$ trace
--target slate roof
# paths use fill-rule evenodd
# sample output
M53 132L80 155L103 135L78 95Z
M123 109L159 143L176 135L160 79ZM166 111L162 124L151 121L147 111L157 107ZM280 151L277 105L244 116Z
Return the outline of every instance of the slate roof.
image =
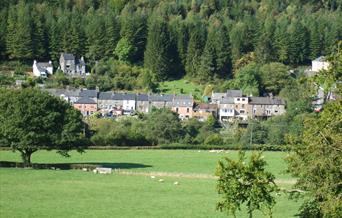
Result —
M76 61L76 65L85 66L85 61L81 59L77 59Z
M242 97L243 95L242 90L227 90L226 97Z
M36 62L36 66L40 73L41 72L45 72L48 67L52 67L52 64L48 62Z
M70 97L78 97L80 93L80 89L44 89L52 95L59 97L62 95Z
M265 97L251 97L249 98L250 100L249 104L258 105L285 105L285 101L281 99L277 98Z
M225 97L220 100L220 104L234 104L234 97Z
M67 53L62 53L61 56L62 56L64 60L75 60L75 56L73 54Z
M321 56L317 58L312 61L317 61L322 62L326 61L326 57L325 56Z
M136 99L136 95L135 94L121 93L113 93L111 97L111 100L134 100Z
M226 95L226 93L212 93L212 100L219 100L225 97Z
M137 94L137 101L149 101L149 96L146 94Z
M126 93L124 94L123 95L123 100L136 100L136 94Z
M97 98L98 94L98 91L96 90L81 90L80 94L78 95L81 97L96 98Z
M76 104L96 104L96 103L93 99L85 97L81 98L74 103Z
M101 100L111 100L112 98L113 92L99 92L98 98Z
M196 105L194 110L216 110L218 109L217 104L211 104L201 103L197 105Z
M155 95L150 95L149 97L149 101L153 101L151 102L157 101L168 102L172 102L174 95L170 94L153 94Z
M178 107L192 107L194 102L192 96L188 95L175 95L174 98L173 102L173 106Z

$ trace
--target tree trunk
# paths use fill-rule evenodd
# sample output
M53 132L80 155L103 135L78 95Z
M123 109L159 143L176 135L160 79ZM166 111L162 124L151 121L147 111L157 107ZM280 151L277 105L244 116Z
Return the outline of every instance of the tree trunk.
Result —
M250 206L249 205L248 210L249 218L252 218L252 210Z
M30 167L31 165L31 156L33 152L32 151L24 150L19 152L21 152L21 155L22 159L24 166L25 167Z

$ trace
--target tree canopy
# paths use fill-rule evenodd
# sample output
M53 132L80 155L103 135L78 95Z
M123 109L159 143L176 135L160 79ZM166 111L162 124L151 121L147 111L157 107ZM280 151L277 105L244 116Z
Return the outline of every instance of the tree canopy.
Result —
M10 146L12 149L20 152L25 165L30 165L31 161L31 154L41 149L55 149L64 156L68 156L68 151L72 149L82 150L82 143L80 143L83 137L83 131L84 127L81 113L73 108L72 106L62 100L51 96L47 93L35 89L28 88L19 90L2 89L0 93L0 135L2 139L2 144Z

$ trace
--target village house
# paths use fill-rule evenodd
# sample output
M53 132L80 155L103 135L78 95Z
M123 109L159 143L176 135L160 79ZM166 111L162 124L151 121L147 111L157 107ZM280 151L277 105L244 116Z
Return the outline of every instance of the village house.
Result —
M154 108L153 107L160 109L161 108L172 108L174 95L170 94L151 94L153 95L149 95L149 100L150 108Z
M208 120L209 117L212 116L216 118L217 118L218 111L218 107L217 104L211 104L201 103L199 104L195 104L193 111L193 117L200 121L204 121Z
M244 96L240 90L228 90L225 94L221 93L219 94L213 93L214 99L217 103L218 107L218 116L220 121L226 121L231 122L237 120L245 121L249 119L262 118L267 118L273 116L280 115L285 113L285 101L281 99L272 97L250 97ZM220 98L216 97L219 96Z
M51 61L47 62L38 62L35 60L34 60L32 68L33 70L33 75L37 77L47 78L49 75L53 75L53 66Z
M194 101L192 96L190 95L175 95L173 99L172 110L178 114L180 119L183 120L188 119L193 117L193 109Z
M52 95L62 99L69 103L73 105L79 98L79 97L81 90L79 89L46 89L46 91L50 93Z
M264 119L270 117L284 114L286 112L285 107L285 101L281 99L273 97L250 97L249 100L248 111L247 111L249 119L250 118L255 118Z
M125 93L123 95L122 93L123 99L123 105L124 115L129 115L133 113L136 109L136 96L135 94Z
M138 112L147 113L150 111L149 96L146 94L139 94L141 93L137 94L136 99L136 109Z
M82 98L89 98L93 100L97 103L98 99L98 95L99 91L97 90L91 90L85 89L81 89L80 94L79 92L79 97Z
M210 100L212 104L219 104L221 100L225 99L223 98L237 97L241 97L243 95L242 90L227 90L227 92L223 93L218 93L212 92L212 96L211 96Z
M83 116L89 116L97 112L97 102L90 98L86 97L81 97L81 98L77 100L74 104L74 108L75 108L81 112Z
M59 60L60 64L60 70L64 72L66 74L70 76L85 76L86 74L86 68L85 70L86 65L83 57L80 58L82 59L76 59L76 57L72 54L66 53L62 53Z
M233 121L234 118L235 120L235 111L234 98L232 97L225 97L221 99L220 100L218 104L217 103L219 111L218 112L219 116L219 120L222 121Z

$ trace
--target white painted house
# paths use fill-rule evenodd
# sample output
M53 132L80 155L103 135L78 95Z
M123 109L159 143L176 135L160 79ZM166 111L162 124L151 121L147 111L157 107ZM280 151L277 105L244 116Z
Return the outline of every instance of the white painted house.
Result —
M136 110L136 95L134 94L123 94L123 107L124 111L131 112Z
M322 57L319 57L314 60L312 60L312 64L311 71L315 72L319 72L321 70L326 70L328 69L330 65L328 61L327 62L324 56L320 56Z
M34 59L33 66L33 75L37 77L41 77L46 78L49 76L47 75L52 75L53 73L53 68L52 63L51 61L47 62L38 62L35 60Z

